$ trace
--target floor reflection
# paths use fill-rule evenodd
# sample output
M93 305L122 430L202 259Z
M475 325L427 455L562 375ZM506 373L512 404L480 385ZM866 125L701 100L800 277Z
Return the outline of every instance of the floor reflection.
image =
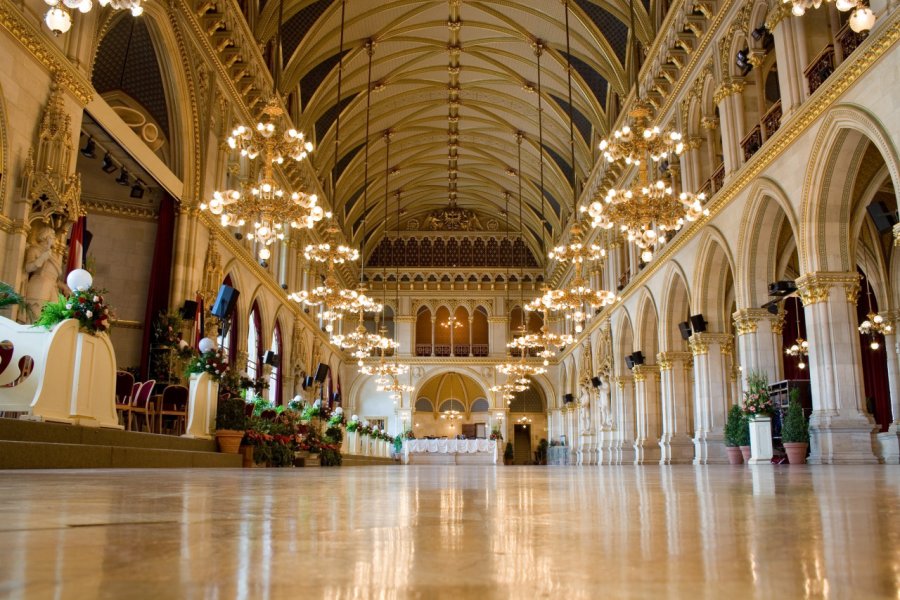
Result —
M507 468L422 466L291 470L2 472L0 482L0 598L259 598L537 597L563 594L567 598L629 597L896 598L900 589L900 528L895 518L900 494L900 473L889 467L798 467L794 468L698 467Z

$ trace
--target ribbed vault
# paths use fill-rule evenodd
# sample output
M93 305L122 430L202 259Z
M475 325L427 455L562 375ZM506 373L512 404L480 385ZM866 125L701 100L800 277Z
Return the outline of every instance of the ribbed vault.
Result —
M369 249L395 228L394 213L398 190L405 223L412 219L424 222L431 211L445 207L453 188L460 208L500 215L510 191L510 229L518 229L517 133L522 132L522 172L524 236L536 257L542 257L541 230L540 158L543 154L548 243L567 217L572 198L564 4L555 0L346 0L339 158L334 157L341 0L284 0L284 93L300 97L300 128L317 136L314 164L326 189L332 191L347 234L358 245L363 231L365 171L365 110L367 99L367 40L374 40L371 107L367 226ZM594 161L593 145L607 130L608 95L626 90L629 7L627 0L571 0L571 39L577 180L584 181ZM279 2L266 2L257 22L257 37L265 43L274 38ZM539 145L535 40L543 41L542 72L544 147ZM634 2L637 38L646 45L652 38L652 27L644 2ZM392 211L387 225L383 218L386 197ZM384 133L391 130L389 164ZM385 187L386 170L392 172Z

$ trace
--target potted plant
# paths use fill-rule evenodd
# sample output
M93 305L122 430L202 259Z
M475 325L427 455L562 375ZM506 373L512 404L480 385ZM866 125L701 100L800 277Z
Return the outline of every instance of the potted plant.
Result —
M788 457L789 464L805 464L809 440L808 425L799 401L799 388L792 388L790 392L789 404L782 425L782 439L786 453Z
M737 437L737 443L741 451L744 462L750 461L751 456L750 433L750 422L745 412L741 417L740 423L739 434Z
M219 403L216 418L216 438L220 452L236 454L240 452L240 446L245 434L247 422L244 411L245 403L241 398L230 397Z
M743 462L743 456L740 447L741 443L741 431L745 421L741 407L736 404L730 408L727 418L724 430L725 443L728 454L729 464L735 465Z
M548 449L549 443L544 437L539 441L538 448L536 454L537 464L542 465L547 465L547 459Z
M514 460L514 454L513 445L511 442L507 442L504 453L503 457L504 465L512 465Z

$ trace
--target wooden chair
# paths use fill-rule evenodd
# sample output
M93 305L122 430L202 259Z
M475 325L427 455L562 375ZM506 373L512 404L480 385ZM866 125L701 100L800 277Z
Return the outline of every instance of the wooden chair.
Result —
M142 383L140 388L135 396L131 409L129 413L128 425L127 429L132 431L132 423L133 417L143 415L148 431L152 433L152 418L155 412L154 406L151 400L152 391L155 385L155 380L149 380Z
M123 371L117 371L116 378L116 410L118 415L121 415L122 424L127 423L127 414L131 409L131 403L133 399L133 393L135 390L134 376L130 373Z
M157 414L158 421L157 432L163 433L163 425L165 417L174 417L173 429L176 433L176 435L180 435L183 431L186 421L189 392L187 387L179 385L170 385L165 388L161 397Z

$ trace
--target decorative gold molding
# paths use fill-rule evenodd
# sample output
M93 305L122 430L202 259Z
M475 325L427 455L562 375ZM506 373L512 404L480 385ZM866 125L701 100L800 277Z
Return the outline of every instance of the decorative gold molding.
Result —
M139 330L143 330L145 326L144 322L140 321L132 320L126 320L116 319L111 321L111 324L116 328Z
M823 302L828 300L831 287L843 286L846 299L850 304L856 304L860 287L860 279L858 273L832 272L825 272L821 271L807 274L797 280L799 294L804 306Z
M29 22L12 1L0 2L0 26L6 29L15 40L23 46L32 57L46 68L48 72L85 107L93 98L93 87L89 81L57 47L48 39L46 34Z
M156 222L159 214L149 208L91 199L82 198L82 205L87 211L95 213L109 215L134 220Z
M731 79L724 82L716 89L713 95L714 104L718 104L723 100L729 96L742 93L744 90L746 85L743 81Z
M693 334L689 340L691 351L694 356L708 354L710 345L719 345L721 354L730 354L733 341L733 335L724 333L712 333L702 332Z
M765 319L769 319L775 316L764 309L753 308L751 309L739 309L733 315L735 326L739 336L757 332L758 328L758 321Z
M681 362L687 364L692 358L692 353L684 351L669 351L665 352L657 353L657 363L659 366L660 371L670 371L675 365L675 363Z

